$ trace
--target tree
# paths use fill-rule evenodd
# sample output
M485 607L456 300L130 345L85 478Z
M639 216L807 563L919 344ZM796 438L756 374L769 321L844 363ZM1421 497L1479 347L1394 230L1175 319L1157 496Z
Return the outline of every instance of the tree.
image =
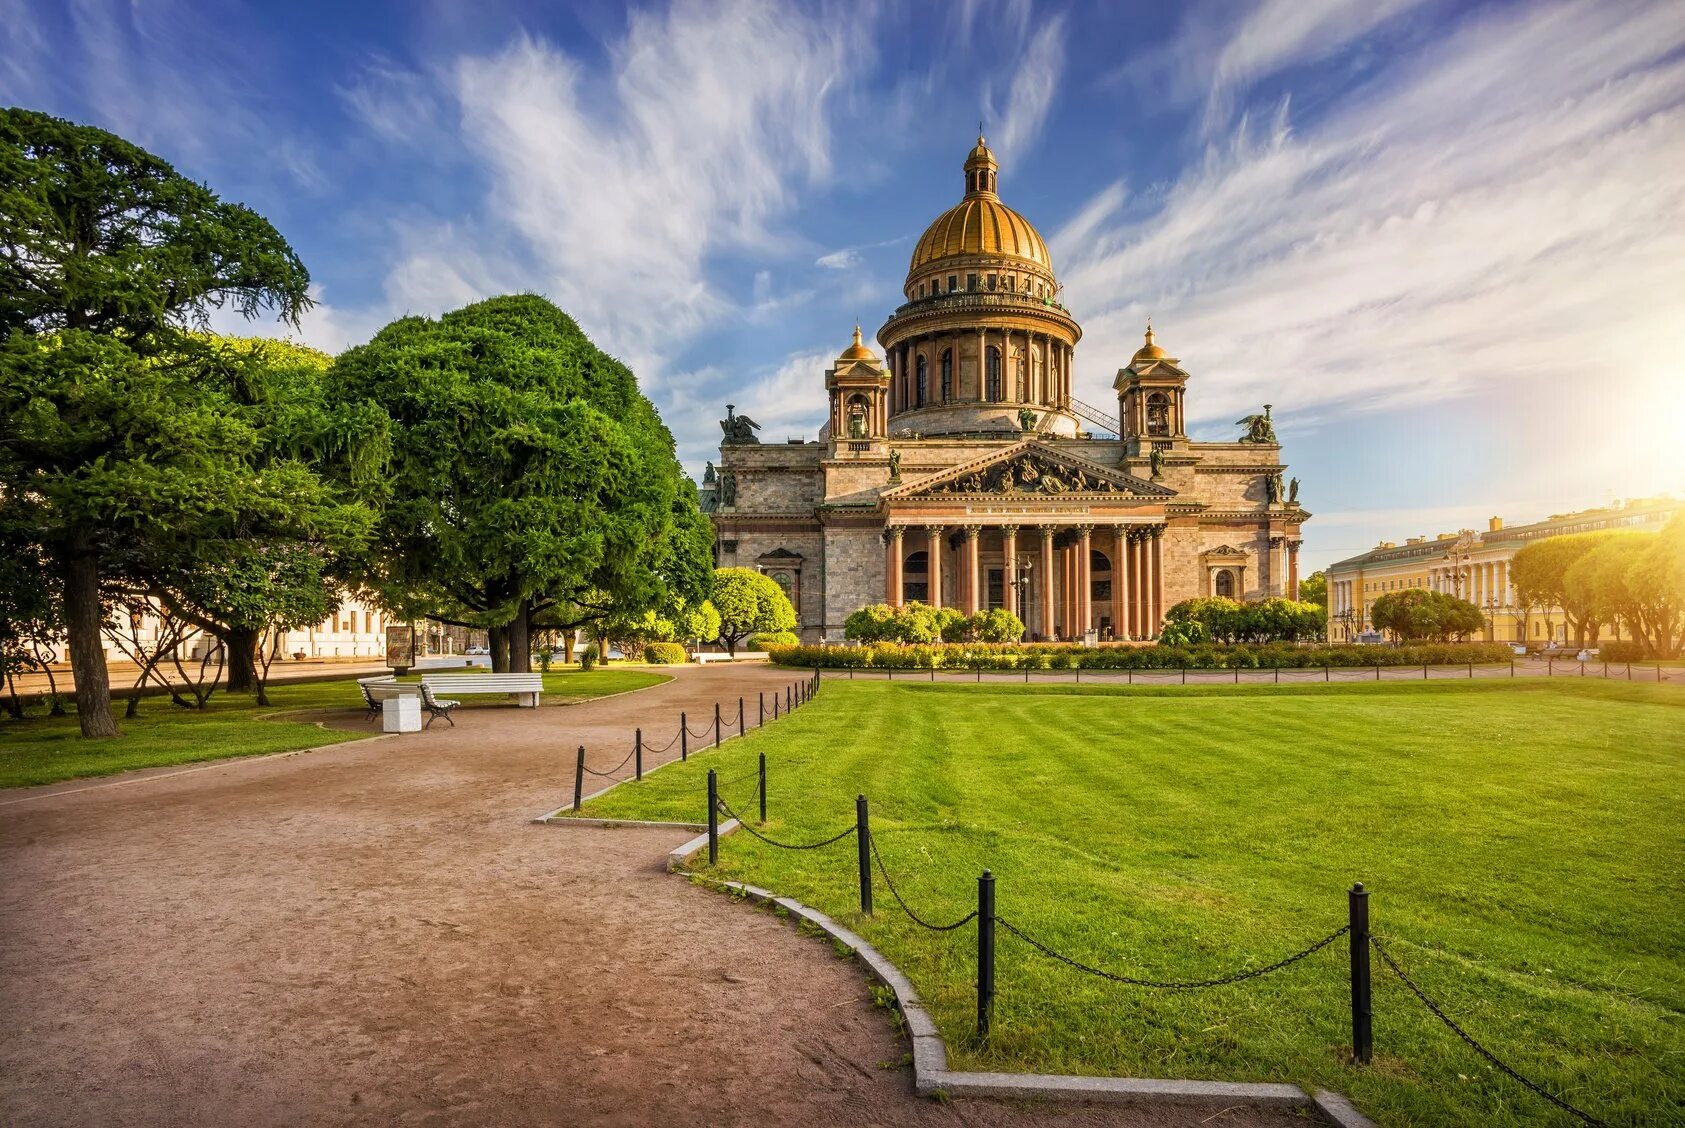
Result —
M1636 531L1616 531L1573 563L1564 574L1564 588L1572 600L1585 607L1592 622L1624 623L1637 642L1650 654L1667 655L1675 649L1674 639L1682 603L1680 589L1666 581L1670 553L1681 553L1685 524L1676 517L1662 534L1654 535Z
M1605 542L1611 534L1606 531L1545 538L1523 547L1512 558L1510 564L1511 584L1523 605L1545 609L1560 608L1580 645L1584 645L1588 626L1595 641L1597 624L1593 609L1585 600L1590 589L1580 588L1570 590L1567 578L1568 570L1583 557Z
M970 635L979 642L996 643L1018 642L1025 633L1025 625L1018 616L1003 608L998 607L987 611L980 611L970 618L968 625Z
M1674 655L1685 649L1685 514L1674 516L1655 537L1634 569L1633 583L1650 594L1653 604L1651 613L1652 637L1660 654Z
M1371 621L1377 629L1389 631L1400 641L1447 641L1485 628L1485 619L1480 609L1473 604L1449 594L1422 589L1406 589L1378 596L1370 608Z
M728 654L735 655L735 648L743 640L757 633L794 630L797 624L795 612L783 590L771 578L751 569L730 567L715 570L712 601L720 617L719 640L727 646Z
M348 403L373 402L391 419L390 501L384 508L361 573L390 611L490 629L494 668L524 671L529 667L529 632L536 627L568 631L652 608L671 595L705 598L711 561L710 529L674 453L673 439L627 367L596 349L571 318L541 297L520 294L483 301L433 319L406 316L336 359L331 377L338 396Z
M31 529L61 586L82 734L91 737L117 736L101 642L101 587L112 551L139 543L192 539L194 526L234 518L255 493L275 499L262 483L240 482L251 437L226 409L226 385L197 348L183 347L181 329L204 320L210 309L230 306L248 317L269 309L294 324L308 304L308 275L291 248L264 218L177 174L166 162L108 132L16 108L0 110L0 431L0 524Z
M1298 602L1316 605L1327 611L1327 578L1325 572L1319 570L1299 581Z

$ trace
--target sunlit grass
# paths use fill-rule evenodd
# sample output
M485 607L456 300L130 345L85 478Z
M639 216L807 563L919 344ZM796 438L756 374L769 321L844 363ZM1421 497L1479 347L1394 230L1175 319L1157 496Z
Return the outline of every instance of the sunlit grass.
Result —
M586 804L584 815L701 820L707 769L719 768L728 803L753 813L755 755L769 757L770 835L793 842L822 839L851 822L855 793L869 796L875 837L902 892L926 919L953 920L973 908L979 871L997 875L1000 914L1082 960L1138 976L1193 980L1271 962L1344 924L1349 883L1362 879L1372 892L1374 928L1419 983L1517 1068L1613 1123L1677 1123L1685 1113L1685 915L1677 909L1685 889L1685 695L1670 686L1521 682L1128 690L1067 686L956 686L832 681L794 717ZM1384 1124L1519 1124L1569 1122L1473 1055L1376 963L1376 1063L1350 1068L1345 940L1263 981L1197 992L1153 992L1085 978L1002 935L995 1037L985 1049L972 1044L975 930L936 935L912 927L878 882L876 917L859 918L853 842L809 852L777 851L741 834L724 841L718 872L800 898L858 928L909 974L946 1035L956 1068L1291 1081L1342 1090Z

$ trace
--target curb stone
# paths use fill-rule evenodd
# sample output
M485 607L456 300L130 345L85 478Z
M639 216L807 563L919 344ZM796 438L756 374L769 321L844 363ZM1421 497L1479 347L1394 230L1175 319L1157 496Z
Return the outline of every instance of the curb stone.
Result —
M1341 1094L1319 1089L1314 1096L1294 1084L948 1071L945 1043L909 980L894 964L853 931L800 902L742 882L716 880L681 868L707 845L706 835L680 846L669 855L669 870L687 877L700 877L715 888L742 894L752 901L785 909L792 924L805 921L852 950L874 980L891 991L911 1037L915 1092L921 1096L1028 1098L1138 1104L1196 1104L1211 1101L1242 1101L1261 1106L1304 1109L1341 1128L1377 1128ZM720 825L721 836L738 827L736 819Z

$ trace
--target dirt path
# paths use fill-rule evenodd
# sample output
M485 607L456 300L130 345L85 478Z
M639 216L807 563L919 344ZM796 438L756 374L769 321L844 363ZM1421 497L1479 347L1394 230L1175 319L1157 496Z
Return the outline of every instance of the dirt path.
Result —
M860 969L775 920L662 873L662 856L683 834L532 825L571 788L572 748L585 742L593 766L608 768L621 759L634 726L667 733L681 708L711 719L713 701L769 689L791 680L786 672L741 667L693 669L654 689L569 708L475 710L449 728L311 753L0 794L0 1121L9 1124L555 1123L568 1124L1303 1124L1293 1118L1214 1106L1162 1112L917 1100L887 1014L872 1007Z

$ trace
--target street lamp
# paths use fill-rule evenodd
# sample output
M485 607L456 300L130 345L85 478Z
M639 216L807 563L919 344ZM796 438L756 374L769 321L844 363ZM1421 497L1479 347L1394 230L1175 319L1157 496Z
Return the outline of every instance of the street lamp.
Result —
M1021 621L1026 618L1027 604L1027 596L1030 589L1030 578L1033 565L1033 557L1028 554L1019 554L1014 562L1014 574L1011 580L1016 592L1016 605Z

